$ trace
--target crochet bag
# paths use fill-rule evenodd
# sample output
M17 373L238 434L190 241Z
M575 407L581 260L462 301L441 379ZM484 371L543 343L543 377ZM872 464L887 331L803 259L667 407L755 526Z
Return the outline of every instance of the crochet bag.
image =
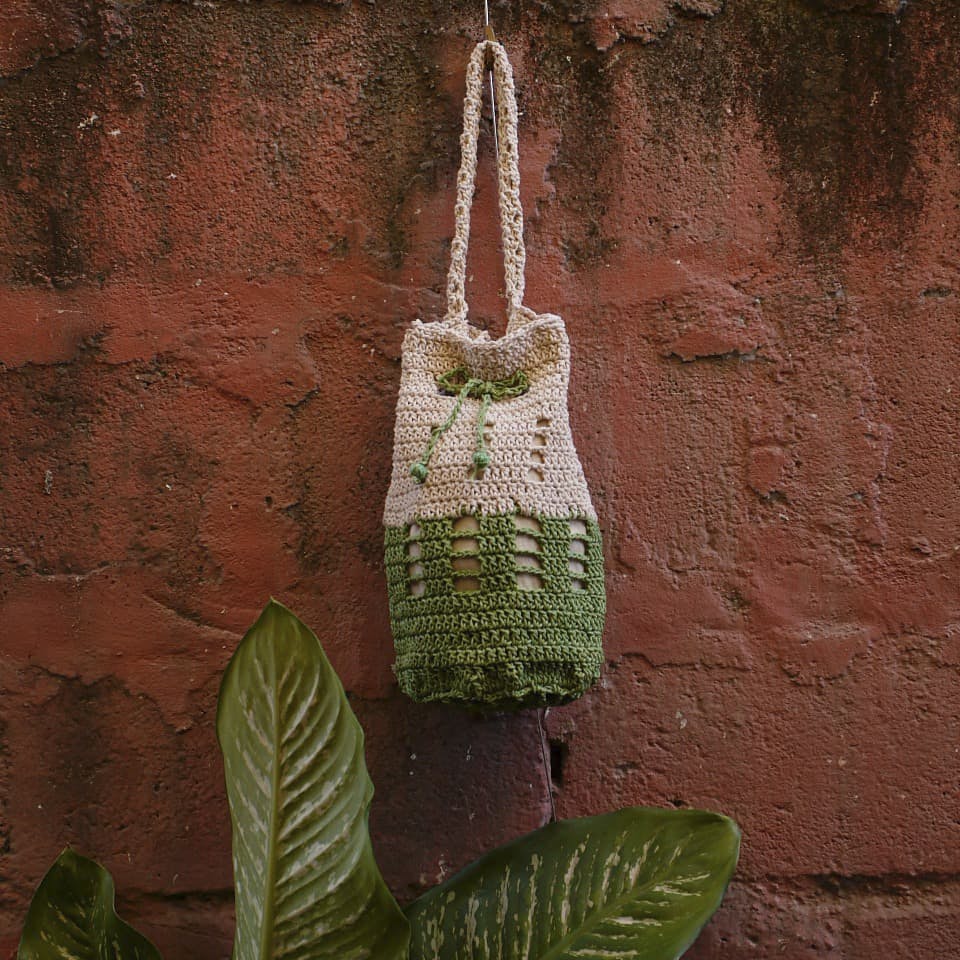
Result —
M523 305L525 256L517 152L517 111L511 66L501 44L488 40L477 45L468 66L455 227L447 286L447 314L441 322L414 321L403 342L392 476L384 513L386 570L399 685L413 700L457 702L498 708L553 704L576 698L598 678L603 658L601 643L605 604L601 535L570 431L567 408L570 351L563 321L554 314L537 314ZM497 340L469 324L465 292L466 257L475 178L483 76L487 57L492 57L497 103L499 197L508 319L507 334Z

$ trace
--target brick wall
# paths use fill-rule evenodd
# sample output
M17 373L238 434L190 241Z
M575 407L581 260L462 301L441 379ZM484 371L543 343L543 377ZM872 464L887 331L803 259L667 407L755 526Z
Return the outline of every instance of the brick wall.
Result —
M571 418L606 536L610 608L603 682L581 702L548 714L552 776L541 768L536 714L488 720L405 702L392 681L379 512L386 490L401 335L411 318L438 316L450 233L463 69L483 3L424 0L336 4L7 0L0 21L0 956L13 949L31 890L68 841L115 872L123 911L172 957L226 958L232 934L228 821L213 722L219 674L240 636L272 593L316 628L368 732L376 846L389 882L404 901L490 847L544 822L549 779L562 817L639 803L707 806L734 815L744 828L743 862L725 905L690 956L696 960L960 957L960 518L957 402L960 398L960 6L931 0L609 0L491 5L518 75L531 306L564 314L574 347ZM489 138L484 140L469 294L477 321L502 330Z

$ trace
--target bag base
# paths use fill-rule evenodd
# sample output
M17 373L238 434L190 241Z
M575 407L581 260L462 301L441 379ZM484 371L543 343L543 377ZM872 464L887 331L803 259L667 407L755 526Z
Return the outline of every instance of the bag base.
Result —
M395 672L403 692L419 702L447 702L496 710L561 704L577 698L598 679L603 662L602 641L605 601L601 536L596 522L579 518L533 518L536 527L518 525L518 515L479 515L474 531L455 528L459 518L424 518L404 527L387 527L385 551L391 618L397 653ZM468 590L458 589L458 582L467 581Z
M544 662L539 664L511 663L476 666L421 667L395 668L401 690L414 701L455 704L483 711L509 711L535 707L561 705L578 698L599 679L601 664Z

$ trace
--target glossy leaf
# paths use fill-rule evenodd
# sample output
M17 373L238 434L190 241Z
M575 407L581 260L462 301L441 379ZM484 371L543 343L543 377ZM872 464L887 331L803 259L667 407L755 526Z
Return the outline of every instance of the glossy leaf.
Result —
M237 924L233 960L350 960L367 957L382 960L405 958L409 935L407 922L382 879L372 852L366 820L373 790L364 762L362 731L347 702L344 692L315 635L282 605L272 600L243 640L225 672L218 706L217 733L223 755L232 822Z
M18 950L17 960L160 960L160 954L151 942L118 918L114 910L115 890L111 875L99 864L68 849L64 850L44 877L31 902Z
M406 911L412 927L410 960L675 960L685 952L720 903L739 856L739 830L730 819L703 811L630 808L610 814L552 824L490 853L412 904Z

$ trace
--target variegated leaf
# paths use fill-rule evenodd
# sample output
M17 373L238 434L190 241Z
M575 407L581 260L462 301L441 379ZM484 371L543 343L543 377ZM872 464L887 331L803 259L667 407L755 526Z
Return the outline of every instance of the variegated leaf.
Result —
M366 820L373 790L364 762L362 731L347 702L344 692L315 635L282 605L272 600L242 641L224 676L218 707L217 732L223 754L233 830L233 854L237 924L233 960L362 960L398 960L407 956L408 924L382 879L372 853Z
M611 814L555 823L490 853L412 904L406 911L412 927L410 960L675 960L684 953L720 903L739 856L739 829L730 819L702 811L629 808Z
M111 875L100 865L68 849L64 850L44 877L31 902L17 954L18 960L160 960L160 954L151 942L118 918L114 910L115 889Z

